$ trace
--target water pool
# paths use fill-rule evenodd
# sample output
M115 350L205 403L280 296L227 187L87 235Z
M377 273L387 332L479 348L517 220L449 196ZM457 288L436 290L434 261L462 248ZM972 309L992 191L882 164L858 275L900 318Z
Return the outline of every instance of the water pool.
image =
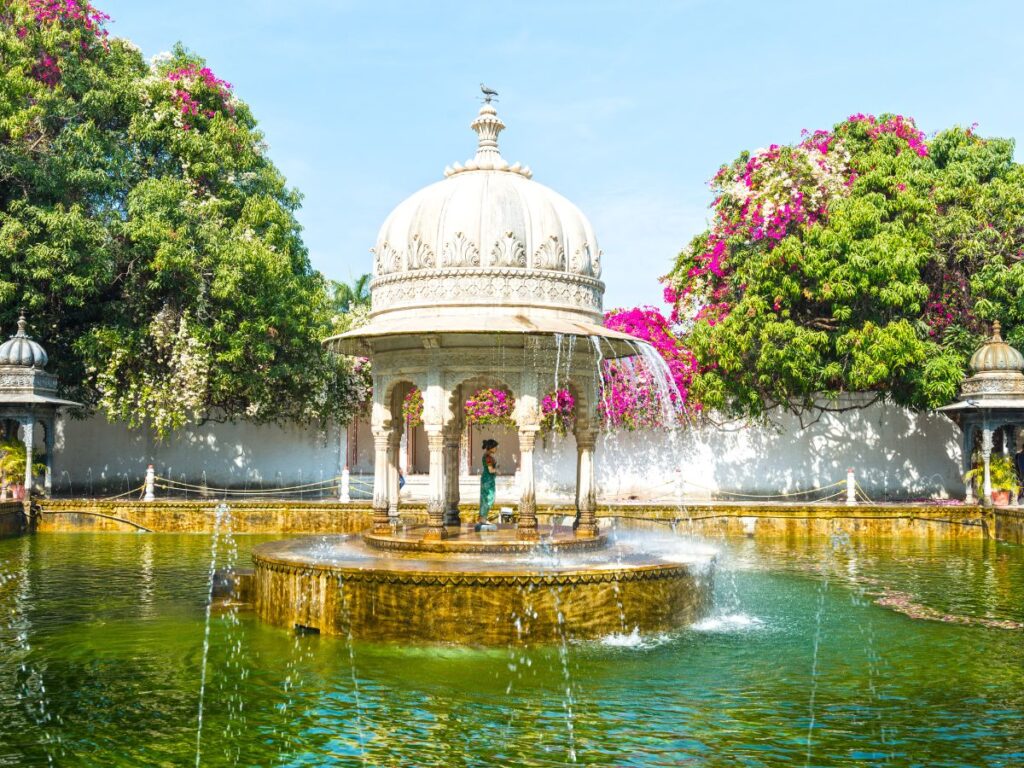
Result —
M572 764L619 766L736 766L831 765L1024 766L1024 549L977 540L721 540L714 616L671 636L638 637L627 631L602 642L494 649L349 643L348 638L298 634L261 624L246 611L215 610L206 624L212 537L195 535L43 534L0 542L0 766L195 766L205 638L209 627L200 752L200 765L542 766ZM240 536L218 543L222 561L237 546L239 563L247 563L250 548L269 537Z

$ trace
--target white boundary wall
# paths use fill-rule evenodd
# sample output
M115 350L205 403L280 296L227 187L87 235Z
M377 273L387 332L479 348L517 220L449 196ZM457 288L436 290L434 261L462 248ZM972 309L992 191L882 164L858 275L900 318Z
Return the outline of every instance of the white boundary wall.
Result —
M918 413L894 405L874 404L864 409L824 414L804 427L796 417L776 414L777 428L741 425L681 429L675 436L652 433L614 433L598 440L597 452L598 487L603 499L666 498L681 492L688 498L729 497L725 492L769 496L824 487L846 479L847 469L854 468L857 483L871 499L962 498L964 489L960 476L960 431L948 418L932 413ZM575 446L571 437L550 439L538 455L539 482L549 492L567 487L574 479ZM795 501L825 495L792 496ZM846 489L836 486L831 493Z
M101 415L83 420L65 417L57 427L52 488L56 494L85 493L92 495L116 494L141 485L148 465L152 463L158 476L198 485L205 481L209 486L260 489L311 483L336 477L341 469L344 430L332 425L325 430L297 425L282 426L245 423L208 423L203 426L181 430L161 443L145 430L132 430L121 424L112 424Z
M804 427L794 416L777 417L778 428L743 426L686 428L673 435L657 432L617 432L599 439L596 455L598 487L602 499L671 498L681 491L689 498L700 498L725 491L768 496L826 486L846 478L847 468L855 468L858 485L873 499L961 497L959 429L938 414L917 414L894 405L874 404L864 409L826 414ZM345 429L227 423L185 429L161 444L145 432L109 423L100 415L84 420L65 418L58 429L53 483L55 493L115 494L141 485L147 464L154 463L157 474L198 485L205 480L210 486L267 489L331 479L347 464ZM538 491L547 497L569 492L575 481L575 445L572 437L548 436L536 454ZM353 460L353 473L368 470Z

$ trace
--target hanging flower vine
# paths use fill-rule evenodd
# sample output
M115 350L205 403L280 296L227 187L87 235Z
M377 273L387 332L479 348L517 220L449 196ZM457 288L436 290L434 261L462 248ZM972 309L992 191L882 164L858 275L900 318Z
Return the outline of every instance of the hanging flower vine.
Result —
M575 401L568 389L559 389L543 397L541 405L541 432L546 433L554 432L563 436L573 429L575 416Z
M468 424L484 425L515 426L512 416L515 406L515 400L511 394L503 390L495 388L483 388L467 399L464 405L464 410Z
M402 409L403 418L409 428L414 428L423 424L423 416L424 404L422 394L420 389L415 387L407 393L403 400Z

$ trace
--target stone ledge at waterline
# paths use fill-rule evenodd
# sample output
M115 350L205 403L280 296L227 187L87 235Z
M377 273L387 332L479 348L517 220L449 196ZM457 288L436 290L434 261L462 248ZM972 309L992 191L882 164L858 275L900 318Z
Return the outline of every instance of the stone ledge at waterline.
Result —
M602 504L597 517L621 520L632 527L659 526L674 522L679 530L712 535L800 536L827 535L836 531L881 536L924 536L982 538L996 531L1000 538L1019 543L1024 539L1024 511L1013 508L985 510L978 506L931 504L874 504L796 503L702 502L681 506L634 503ZM127 532L141 528L156 532L203 533L213 531L215 499L143 502L127 500L45 499L38 501L35 529L42 532L65 531L98 531ZM229 501L233 530L238 533L353 533L370 526L372 511L368 502L308 502L279 500ZM537 509L539 518L573 515L572 506L552 504ZM425 506L412 504L401 508L405 522L426 522ZM463 506L463 519L468 521L475 512L474 505Z
M21 502L17 501L11 502L0 502L0 538L18 534L22 532L24 527L23 523L24 521L23 506Z

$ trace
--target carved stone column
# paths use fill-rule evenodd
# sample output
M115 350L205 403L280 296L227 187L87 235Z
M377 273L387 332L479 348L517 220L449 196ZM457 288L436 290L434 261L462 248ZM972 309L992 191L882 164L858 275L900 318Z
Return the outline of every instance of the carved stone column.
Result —
M1003 453L1006 459L1014 469L1014 477L1016 477L1014 456L1016 452L1017 428L1015 425L1009 425L1004 428L1003 445ZM1019 502L1019 489L1016 491L1011 491L1010 502L1016 506Z
M389 516L396 521L399 515L400 475L400 468L401 446L403 432L401 422L398 422L397 426L392 428L389 436L388 459L388 478Z
M386 533L390 531L389 508L388 472L389 464L389 449L391 434L391 429L374 428L372 433L374 445L374 483L373 512L373 532L378 533Z
M461 519L459 510L460 496L459 480L460 452L461 445L460 438L460 431L449 428L444 434L443 458L445 469L444 481L445 487L444 499L445 503L445 516L444 525L449 526L461 526Z
M577 495L576 499L577 511L577 535L583 537L595 537L599 531L595 516L596 510L596 495L594 465L594 449L596 441L596 434L591 431L581 431L576 435L577 445Z
M44 484L44 493L47 498L51 497L52 493L53 458L54 444L54 433L55 421L47 418L44 422L45 467Z
M31 495L33 480L32 464L33 466L34 419L30 417L21 420L23 428L23 441L26 451L26 464L24 481L25 489L25 500L28 501Z
M962 477L966 475L972 468L973 447L974 433L974 425L969 421L964 425L962 439ZM974 478L965 482L965 504L975 504L974 491Z
M982 429L982 454L984 470L983 468L983 496L982 503L984 507L992 507L992 490L990 470L990 461L993 448L993 430L987 426Z
M445 463L444 448L445 440L443 432L435 427L427 432L429 458L428 499L427 503L428 525L424 536L424 540L440 540L447 537L447 532L445 528Z
M518 537L522 539L531 540L538 538L536 511L536 498L534 468L534 449L536 440L537 426L522 427L519 431L520 465L520 482L521 494L519 504Z

